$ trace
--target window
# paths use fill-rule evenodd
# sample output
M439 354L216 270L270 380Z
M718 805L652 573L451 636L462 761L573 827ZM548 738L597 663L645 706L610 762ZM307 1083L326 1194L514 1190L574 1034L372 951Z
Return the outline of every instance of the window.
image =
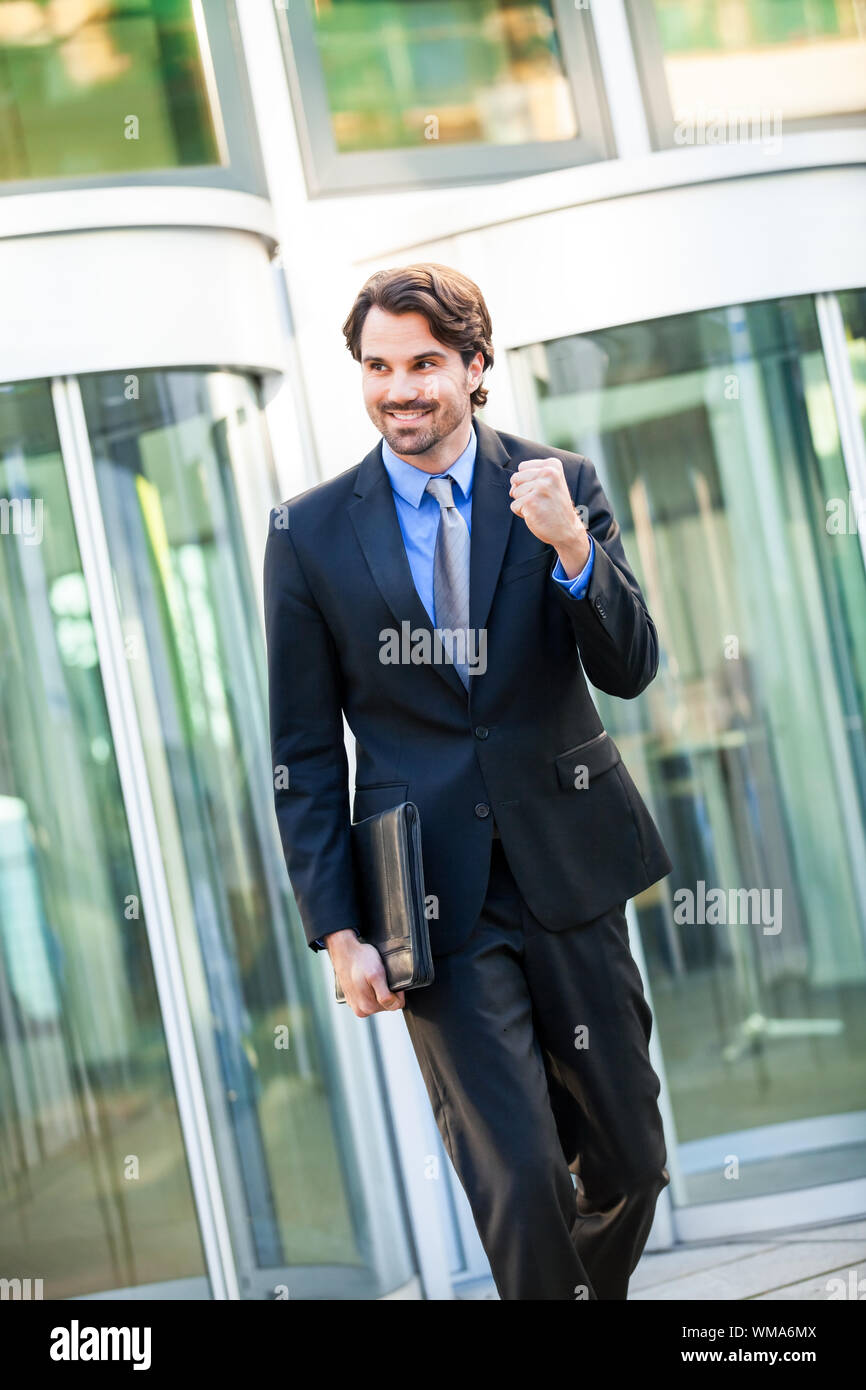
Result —
M49 181L53 186L144 181L168 181L182 173L184 182L222 183L258 192L264 186L257 166L243 71L232 37L232 7L224 0L56 0L52 3L0 3L0 178L9 193Z
M781 129L863 123L866 118L866 15L861 0L627 0L647 108L656 147L765 138L768 126L777 138Z
M298 115L309 142L308 176L315 191L526 173L607 157L611 149L596 73L588 12L548 0L305 0L278 8Z

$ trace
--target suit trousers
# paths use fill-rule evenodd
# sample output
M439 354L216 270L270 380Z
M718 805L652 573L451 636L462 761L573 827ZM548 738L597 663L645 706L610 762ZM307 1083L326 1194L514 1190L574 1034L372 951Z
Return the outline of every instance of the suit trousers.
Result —
M653 1019L630 948L623 904L588 923L556 932L546 929L525 905L510 871L501 840L493 840L487 896L471 934L458 950L435 958L435 979L429 986L406 993L404 1017L443 1142L466 1194L501 1300L626 1299L629 1279L645 1246L659 1193L669 1181L663 1128L657 1102L660 1086L647 1052Z

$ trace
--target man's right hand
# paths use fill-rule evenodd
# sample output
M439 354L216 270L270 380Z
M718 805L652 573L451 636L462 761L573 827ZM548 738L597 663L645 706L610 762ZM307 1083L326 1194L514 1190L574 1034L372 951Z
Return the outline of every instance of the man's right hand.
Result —
M357 1017L366 1017L378 1012L402 1009L405 1004L404 990L393 993L388 985L382 958L374 946L361 942L351 928L326 934L324 942L332 964L348 1003Z

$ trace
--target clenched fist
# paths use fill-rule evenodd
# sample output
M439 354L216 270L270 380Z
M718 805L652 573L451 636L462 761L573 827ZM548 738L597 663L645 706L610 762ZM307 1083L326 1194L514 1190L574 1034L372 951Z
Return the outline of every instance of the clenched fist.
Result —
M556 549L566 576L570 579L576 578L588 561L590 553L589 535L576 510L567 486L561 461L556 458L524 460L512 476L510 491L512 511L523 519L530 530L538 539Z

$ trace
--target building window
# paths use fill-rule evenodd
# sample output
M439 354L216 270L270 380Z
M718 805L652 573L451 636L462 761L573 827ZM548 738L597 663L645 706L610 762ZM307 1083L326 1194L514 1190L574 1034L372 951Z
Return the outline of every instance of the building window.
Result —
M517 174L607 157L612 151L596 70L589 12L549 0L322 0L303 0L298 5L277 5L299 120L308 134L311 152L308 173L314 191Z
M866 574L815 304L809 296L721 308L611 328L520 349L515 355L534 413L524 433L584 455L595 464L660 636L658 677L636 703L597 694L600 714L657 818L674 865L673 874L634 899L677 1133L680 1205L792 1190L863 1176L866 1150L852 1139L847 1116L863 1107L866 1022L866 734ZM850 293L842 306L855 374L863 382L863 294ZM738 1182L729 1181L725 1155L740 1154Z
M232 6L229 0L85 0L81 4L0 3L0 180L6 192L30 191L44 184L56 187L143 181L207 183L263 191L243 69L234 35Z
M422 4L384 2L334 3L315 9L315 35L327 91L334 139L340 152L421 147L432 137L448 144L484 143L498 145L574 138L578 132L575 111L567 81L550 3L490 4L477 0L459 6L453 3Z
M628 0L630 19L655 147L766 138L768 126L774 132L834 125L862 125L866 116L866 17L861 0Z

